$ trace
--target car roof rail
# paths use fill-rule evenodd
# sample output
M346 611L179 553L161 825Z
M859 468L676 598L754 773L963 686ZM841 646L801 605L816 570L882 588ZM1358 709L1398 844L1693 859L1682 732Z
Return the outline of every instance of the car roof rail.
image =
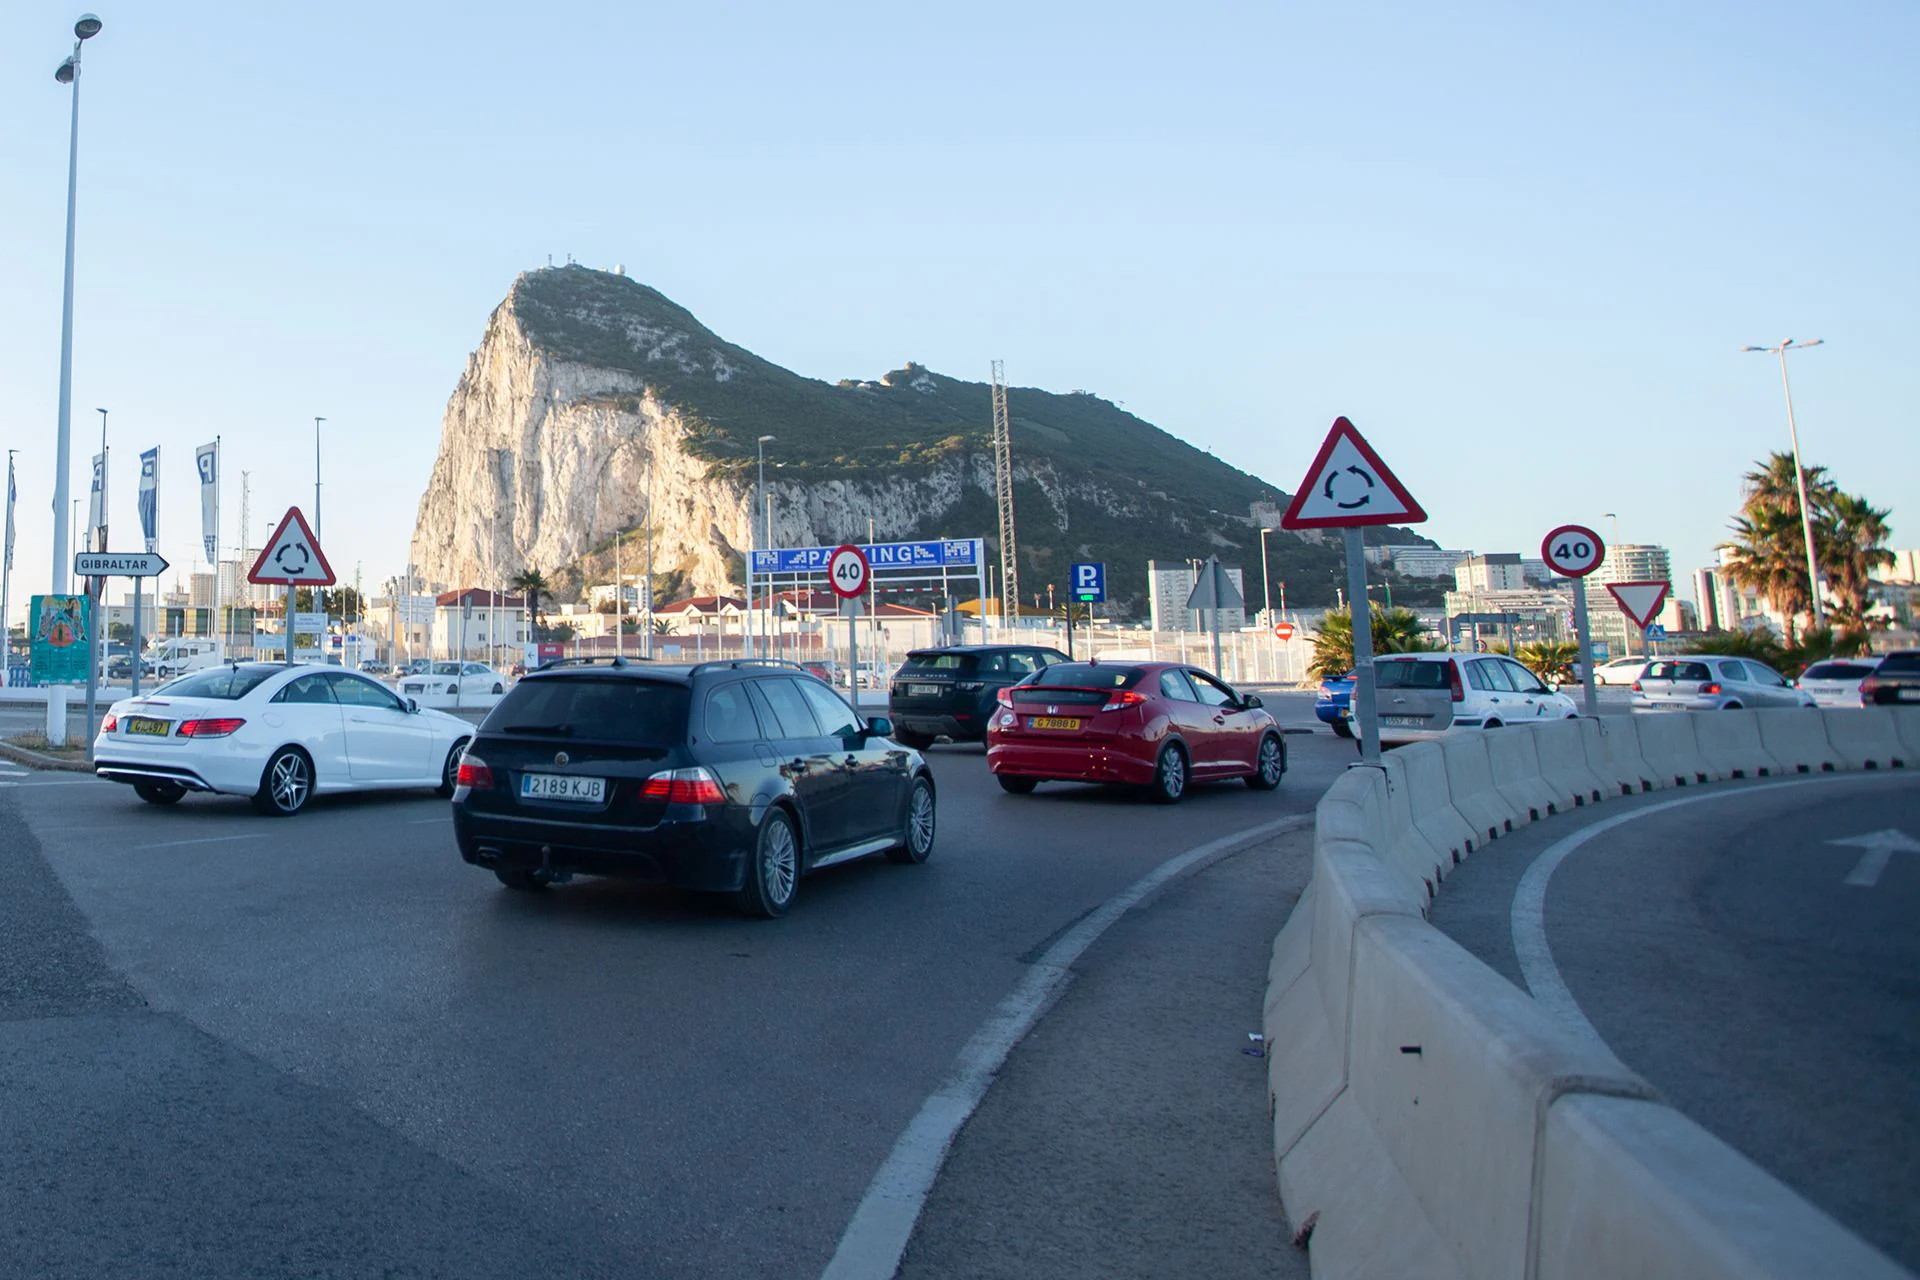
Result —
M651 661L642 655L636 655L631 659L621 655L607 656L586 655L553 659L535 668L536 671L547 671L570 666L590 666L602 663L614 668L623 668L637 661Z
M763 658L711 659L695 665L688 670L689 677L713 669L770 668L796 671L811 675L801 663L783 659Z

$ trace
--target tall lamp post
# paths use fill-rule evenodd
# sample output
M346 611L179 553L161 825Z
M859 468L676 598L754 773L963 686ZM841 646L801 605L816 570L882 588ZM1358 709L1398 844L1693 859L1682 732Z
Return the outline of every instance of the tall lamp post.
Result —
M754 531L752 539L754 552L760 550L762 541L761 522L765 491L765 444L776 439L775 435L768 434L757 437L758 474L754 508L750 515ZM747 575L748 587L748 612L750 621L754 619L753 559L750 555ZM764 648L764 635L760 640Z
M70 502L71 392L75 238L77 187L77 148L80 76L82 44L99 33L103 25L97 15L83 14L74 25L75 42L72 54L57 69L54 76L59 83L72 86L72 96L61 345L57 418L56 472L53 508L55 512L51 587L54 595L67 594L72 546L66 530L57 519L58 510Z
M326 419L317 415L314 419L315 429L315 491L314 514L314 533L316 538L320 538L323 534L321 514L321 425Z
M1771 347L1752 345L1742 346L1741 351L1776 355L1779 361L1783 390L1785 396L1795 477L1809 576L1809 588L1814 625L1817 629L1825 625L1825 611L1820 592L1820 584L1810 510L1799 446L1786 360L1786 351L1823 345L1823 340L1797 341L1789 339Z

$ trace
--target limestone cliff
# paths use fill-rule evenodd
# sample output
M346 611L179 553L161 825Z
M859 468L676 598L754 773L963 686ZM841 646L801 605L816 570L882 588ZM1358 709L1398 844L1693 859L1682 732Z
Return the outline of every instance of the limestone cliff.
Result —
M774 546L816 545L878 537L984 536L995 543L989 388L909 365L878 380L830 384L798 376L721 339L660 293L620 275L571 266L522 274L493 315L447 406L438 457L418 511L411 558L428 583L471 585L504 582L525 567L540 568L562 586L605 572L616 531L627 531L626 567L634 572L649 508L659 589L738 590L751 531L757 437L772 434L766 475ZM1010 393L1023 583L1030 595L1063 578L1072 559L1104 559L1121 598L1145 592L1145 560L1209 554L1247 566L1252 588L1260 557L1258 528L1286 495L1095 396L1015 387ZM1297 563L1300 581L1330 581L1331 547L1290 537L1271 538L1276 580Z

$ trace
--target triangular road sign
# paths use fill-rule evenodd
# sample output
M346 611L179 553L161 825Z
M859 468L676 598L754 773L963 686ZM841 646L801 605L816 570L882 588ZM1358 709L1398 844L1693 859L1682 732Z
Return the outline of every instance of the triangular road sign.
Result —
M1644 629L1651 625L1670 591L1670 583L1663 581L1637 581L1606 584L1622 611L1639 627Z
M322 552L318 542L298 508L289 509L248 574L248 582L260 584L293 584L315 586L333 585L336 579Z
M1244 600L1223 567L1218 571L1219 592L1215 591L1217 557L1210 557L1200 570L1186 604L1187 610L1230 610L1244 608Z
M1419 523L1427 519L1426 513L1345 416L1337 418L1280 522L1285 529L1318 528Z

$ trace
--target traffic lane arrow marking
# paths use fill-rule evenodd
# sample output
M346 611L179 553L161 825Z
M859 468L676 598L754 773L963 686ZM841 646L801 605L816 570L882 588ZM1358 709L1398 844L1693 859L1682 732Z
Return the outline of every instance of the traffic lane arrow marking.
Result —
M1865 851L1844 881L1846 885L1858 887L1875 887L1895 851L1920 852L1920 841L1895 828L1888 828L1880 831L1826 841L1828 845L1859 848Z

